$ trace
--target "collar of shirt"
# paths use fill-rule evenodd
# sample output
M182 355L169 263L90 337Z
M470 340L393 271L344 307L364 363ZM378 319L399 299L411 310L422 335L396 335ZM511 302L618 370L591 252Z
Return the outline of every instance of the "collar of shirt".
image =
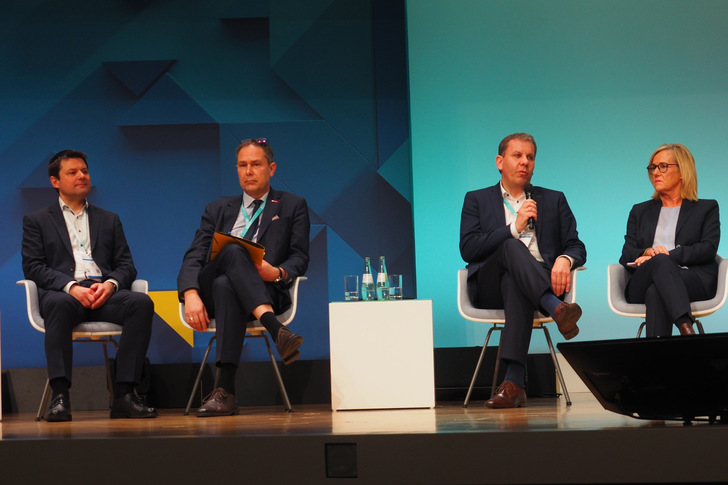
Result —
M255 200L260 200L266 202L267 198L269 194L269 190L263 196L258 199L253 198L244 192L243 195L243 207L245 207L248 213L252 218L252 211L253 205L252 205Z
M89 205L87 200L85 200L83 207L79 214L76 214L70 206L64 202L60 196L58 200L61 209L64 214L66 210L70 211L73 215L78 216L82 215L87 211L88 205Z
M509 193L506 190L503 186L501 181L500 186L500 188L502 195L503 198L510 201L511 202L515 202L520 205L521 204L525 201L526 197L525 192L522 193L520 197L516 198L515 198Z

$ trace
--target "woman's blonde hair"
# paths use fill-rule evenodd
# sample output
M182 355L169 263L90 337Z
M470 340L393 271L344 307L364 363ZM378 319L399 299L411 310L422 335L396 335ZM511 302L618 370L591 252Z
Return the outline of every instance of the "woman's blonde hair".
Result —
M698 201L698 188L697 175L694 158L689 150L683 144L674 143L672 144L664 144L657 148L650 158L649 165L652 165L655 157L658 153L667 150L671 152L680 172L682 179L681 198L693 201ZM653 200L659 198L659 194L656 190L652 196ZM650 179L654 172L652 171L649 173Z

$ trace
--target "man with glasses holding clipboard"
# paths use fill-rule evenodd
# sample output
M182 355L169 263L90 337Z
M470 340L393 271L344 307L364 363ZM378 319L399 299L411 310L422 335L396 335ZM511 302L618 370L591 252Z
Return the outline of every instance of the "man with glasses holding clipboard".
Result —
M305 273L309 260L309 239L310 225L307 203L301 196L273 189L269 183L276 170L273 151L265 138L243 140L236 150L238 179L243 191L241 195L223 198L207 206L193 241L186 253L178 277L179 298L185 303L185 316L191 327L204 332L212 317L216 319L216 363L220 370L218 385L197 411L199 417L238 414L235 398L235 376L242 351L247 322L253 318L258 319L270 334L284 363L288 365L300 356L299 348L304 339L280 324L275 315L284 311L292 304L288 290L291 281ZM242 244L228 244L212 251L217 232L219 238L228 235L244 238L265 247L264 259L258 263Z

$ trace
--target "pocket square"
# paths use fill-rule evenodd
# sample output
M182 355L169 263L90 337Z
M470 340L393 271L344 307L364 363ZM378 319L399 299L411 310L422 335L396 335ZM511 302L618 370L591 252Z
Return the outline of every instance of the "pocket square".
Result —
M277 220L280 218L278 217L280 216L276 215L270 220L273 221Z

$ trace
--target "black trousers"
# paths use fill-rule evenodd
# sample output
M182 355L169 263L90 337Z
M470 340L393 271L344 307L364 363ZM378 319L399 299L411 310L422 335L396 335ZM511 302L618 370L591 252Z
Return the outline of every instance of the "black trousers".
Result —
M291 304L288 294L272 284L264 282L260 277L246 249L236 244L229 244L221 250L215 258L204 266L200 273L200 294L210 317L216 319L216 362L239 363L242 351L247 323L254 319L252 312L255 308L263 304L271 304L276 314L283 311Z
M72 365L73 355L72 328L85 321L105 321L117 324L123 327L116 356L116 382L138 384L141 379L143 366L151 335L154 312L154 303L147 294L127 290L119 290L111 295L104 305L95 310L87 309L74 297L62 291L44 291L40 298L41 313L45 323L45 348L49 379L64 377L72 383Z
M712 297L702 283L699 277L689 269L680 268L668 255L659 254L646 261L634 271L625 289L625 297L629 303L644 303L646 307L646 333L647 337L668 336L672 335L672 326L677 318L686 314L690 315L690 301L704 300Z
M526 246L519 239L507 239L476 273L477 281L477 292L473 301L476 307L487 309L504 309L506 321L501 336L501 358L518 362L525 365L533 326L534 312L539 309L539 300L551 287L550 270L545 264L538 261L533 257Z

